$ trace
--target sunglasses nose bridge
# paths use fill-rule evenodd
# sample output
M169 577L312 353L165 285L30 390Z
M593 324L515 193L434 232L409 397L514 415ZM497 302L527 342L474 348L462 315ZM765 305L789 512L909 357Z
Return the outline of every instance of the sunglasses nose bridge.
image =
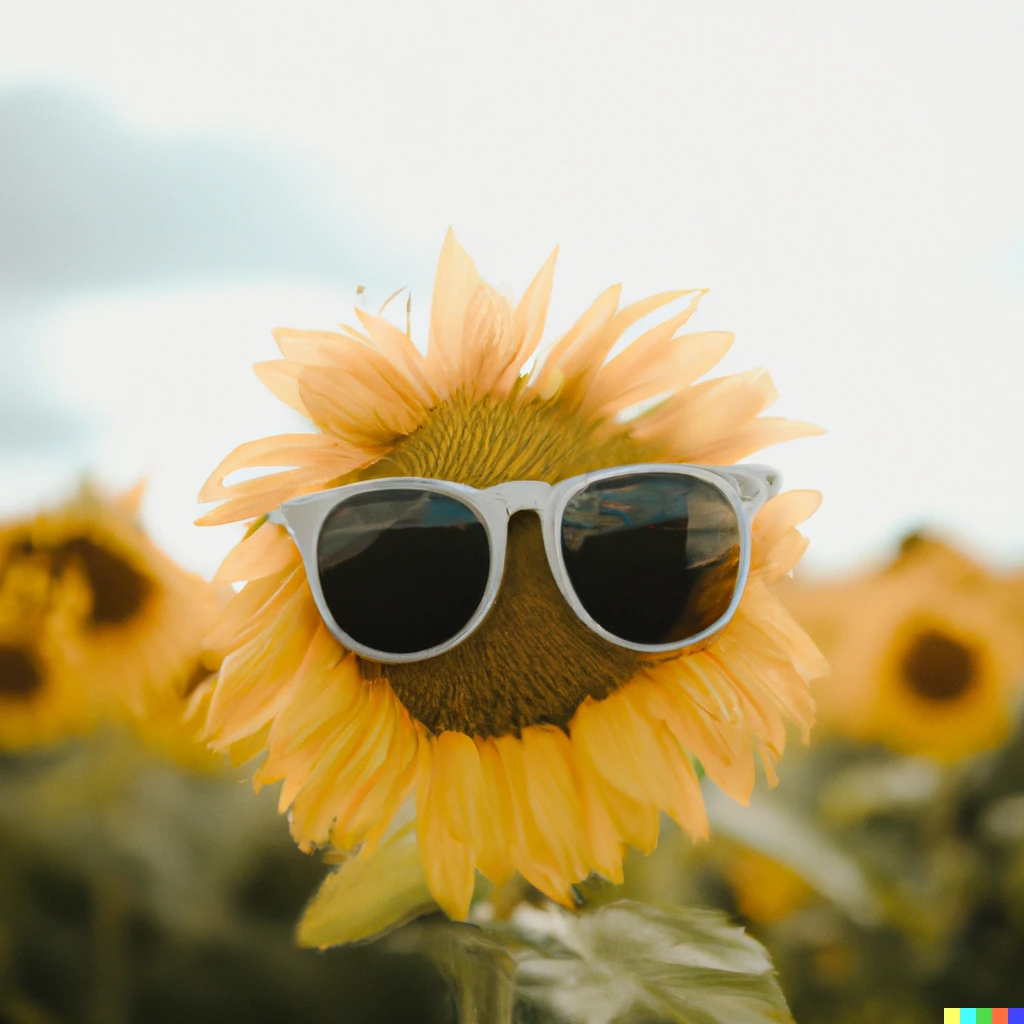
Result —
M531 510L540 511L545 506L551 491L551 485L543 481L515 481L489 488L487 493L499 501L510 517L517 512Z

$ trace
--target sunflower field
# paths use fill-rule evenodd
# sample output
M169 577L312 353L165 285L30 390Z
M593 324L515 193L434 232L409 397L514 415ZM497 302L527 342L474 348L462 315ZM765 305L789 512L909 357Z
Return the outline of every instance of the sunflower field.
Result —
M1024 1004L1024 567L995 565L932 528L907 534L883 557L841 574L804 569L801 527L819 508L817 491L783 488L778 471L747 460L765 448L822 433L804 421L766 414L779 395L766 369L716 370L734 344L731 333L692 328L707 289L667 290L623 305L619 286L604 290L561 334L548 329L556 253L517 298L487 283L450 230L441 249L424 338L404 319L358 306L340 330L275 330L281 358L255 364L259 381L290 410L294 431L243 442L223 457L199 492L198 526L233 524L233 545L209 580L178 565L147 532L145 483L123 492L92 479L0 526L0 1021L12 1024L159 1024L182 1021L443 1022L573 1024L929 1023L943 1007Z

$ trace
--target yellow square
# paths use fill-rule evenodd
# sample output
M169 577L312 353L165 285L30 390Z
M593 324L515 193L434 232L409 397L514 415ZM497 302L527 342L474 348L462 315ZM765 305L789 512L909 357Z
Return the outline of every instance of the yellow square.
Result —
M943 1024L960 1024L960 1008L944 1008Z

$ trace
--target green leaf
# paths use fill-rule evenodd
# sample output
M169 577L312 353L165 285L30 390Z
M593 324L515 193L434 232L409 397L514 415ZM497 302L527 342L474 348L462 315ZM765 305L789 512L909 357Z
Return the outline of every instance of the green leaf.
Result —
M553 1011L560 1019L585 1024L629 1024L641 1021L661 1020L688 1024L793 1024L766 950L718 911L683 908L667 912L633 901L621 901L578 916L556 908L541 910L526 906L518 908L505 935L523 944L517 956L519 998Z
M437 918L411 924L393 933L387 941L388 947L396 952L424 954L435 964L451 987L457 1006L459 1024L510 1024L513 1010L516 968L514 960L504 946L475 926Z
M895 814L908 817L924 812L934 805L949 777L939 764L925 757L888 757L882 760L859 761L834 771L822 782L819 805L824 817L839 826L855 825L876 814Z

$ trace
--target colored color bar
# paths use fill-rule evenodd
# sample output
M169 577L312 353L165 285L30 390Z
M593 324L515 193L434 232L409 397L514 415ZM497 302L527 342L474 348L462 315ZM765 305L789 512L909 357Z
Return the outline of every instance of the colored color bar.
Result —
M1024 1024L1024 1008L1009 1008L1008 1011L1007 1024Z
M993 1020L993 1024L1008 1024L1008 1008L993 1008L992 1012Z
M976 1013L976 1020L977 1024L992 1024L993 1012L992 1008L977 1008Z
M960 1024L960 1010L957 1008L944 1008L943 1024Z
M960 1008L960 1024L977 1024L976 1009L974 1008Z

